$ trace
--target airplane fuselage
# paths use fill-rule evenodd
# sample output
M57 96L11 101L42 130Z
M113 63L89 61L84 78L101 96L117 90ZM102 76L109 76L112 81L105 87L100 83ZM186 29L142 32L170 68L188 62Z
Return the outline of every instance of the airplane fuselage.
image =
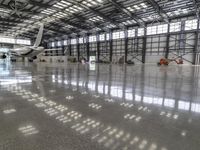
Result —
M20 47L22 48L18 48L11 51L12 54L17 56L28 57L32 57L36 56L44 51L44 47Z

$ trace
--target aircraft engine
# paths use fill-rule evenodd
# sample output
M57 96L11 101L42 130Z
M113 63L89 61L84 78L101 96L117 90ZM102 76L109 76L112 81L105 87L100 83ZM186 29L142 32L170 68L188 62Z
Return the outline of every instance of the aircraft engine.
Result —
M7 58L6 54L4 54L0 56L0 59L6 59Z

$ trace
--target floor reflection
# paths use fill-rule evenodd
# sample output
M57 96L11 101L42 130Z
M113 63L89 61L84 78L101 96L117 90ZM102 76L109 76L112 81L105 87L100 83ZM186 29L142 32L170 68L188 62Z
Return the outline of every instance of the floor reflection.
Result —
M69 141L76 143L79 138L90 142L79 142L91 149L127 150L131 149L150 150L175 150L179 149L186 150L190 149L197 150L200 145L198 140L200 135L198 135L200 110L199 93L199 67L177 66L161 67L146 65L135 66L101 65L97 65L67 64L63 65L49 64L21 64L6 65L0 66L1 70L5 70L6 74L0 73L0 94L5 100L0 101L0 108L5 116L0 116L3 121L0 127L0 134L8 123L14 119L21 118L10 127L14 130L15 126L22 135L35 138L46 137L46 131L42 124L49 122L52 124L46 124L46 127L51 126L51 136L56 135L59 140L64 135L72 134L74 141L70 141L70 138L63 140L61 146L66 147L65 142ZM7 136L13 136L13 132L9 131ZM77 149L76 145L72 145L70 149ZM6 138L0 135L2 142ZM44 148L47 143L41 141ZM16 137L21 135L16 132ZM62 130L62 135L59 131L57 130Z

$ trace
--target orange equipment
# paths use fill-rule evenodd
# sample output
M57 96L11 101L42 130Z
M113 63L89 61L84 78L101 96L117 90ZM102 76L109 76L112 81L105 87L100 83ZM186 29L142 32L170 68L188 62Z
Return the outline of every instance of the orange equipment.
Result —
M161 58L159 62L157 63L159 66L162 65L169 65L169 63L174 61L178 64L183 64L183 60L181 59L177 60L175 59L171 59Z
M170 60L163 58L162 57L158 63L159 67L161 65L168 65L170 61Z

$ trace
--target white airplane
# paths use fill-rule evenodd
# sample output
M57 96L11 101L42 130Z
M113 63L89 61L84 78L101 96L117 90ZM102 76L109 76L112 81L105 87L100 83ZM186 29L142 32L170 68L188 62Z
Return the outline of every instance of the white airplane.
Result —
M27 57L30 59L37 59L37 55L41 53L45 50L44 47L40 47L40 44L42 39L44 27L44 24L41 24L36 40L34 45L32 46L25 46L18 48L13 49L8 52L12 55L11 56ZM2 53L2 55L0 55L1 60L2 59L5 59L7 57L6 53Z

